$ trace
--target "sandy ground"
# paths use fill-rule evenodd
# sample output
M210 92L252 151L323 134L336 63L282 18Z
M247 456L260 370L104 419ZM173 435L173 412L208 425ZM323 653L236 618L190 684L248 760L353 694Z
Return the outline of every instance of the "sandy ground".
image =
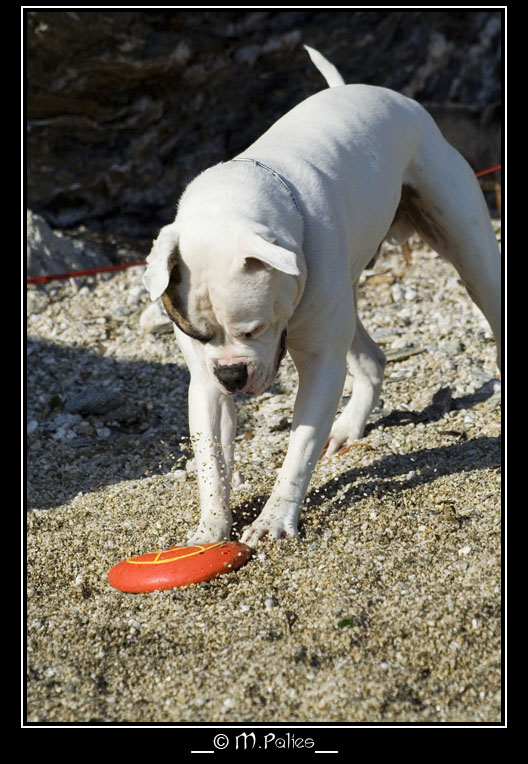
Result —
M28 289L28 351L27 720L33 722L267 722L499 722L501 717L501 598L500 405L494 344L485 321L469 300L453 269L415 240L409 264L396 249L386 248L362 283L360 309L365 325L389 356L381 403L371 416L365 439L343 456L318 463L300 522L300 539L261 542L247 566L208 583L149 594L123 594L107 584L107 571L123 558L184 541L199 519L198 495L186 419L187 372L172 334L143 335L137 322L149 299L141 286L141 267L113 275ZM232 494L236 539L262 507L285 452L297 380L288 356L273 387L258 399L238 398L237 485ZM108 412L73 414L75 395L94 387L108 399Z

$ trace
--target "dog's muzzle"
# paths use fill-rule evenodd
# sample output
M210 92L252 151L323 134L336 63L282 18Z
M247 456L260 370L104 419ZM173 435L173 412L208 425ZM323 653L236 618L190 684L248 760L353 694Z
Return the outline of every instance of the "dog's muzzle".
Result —
M246 385L248 377L248 372L246 364L242 363L236 363L238 364L218 365L214 367L214 374L228 392L233 393L241 389Z

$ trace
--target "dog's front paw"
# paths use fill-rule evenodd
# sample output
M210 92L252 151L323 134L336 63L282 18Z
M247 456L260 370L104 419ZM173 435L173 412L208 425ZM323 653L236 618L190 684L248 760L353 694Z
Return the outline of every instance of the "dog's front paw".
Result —
M252 546L256 546L260 540L267 536L276 539L282 538L286 536L299 537L296 520L286 517L278 515L269 515L267 516L263 513L245 530L241 538L242 543Z
M188 546L197 545L201 545L230 539L231 531L231 523L220 520L215 518L211 518L204 521L202 520L195 532L190 535L187 541Z

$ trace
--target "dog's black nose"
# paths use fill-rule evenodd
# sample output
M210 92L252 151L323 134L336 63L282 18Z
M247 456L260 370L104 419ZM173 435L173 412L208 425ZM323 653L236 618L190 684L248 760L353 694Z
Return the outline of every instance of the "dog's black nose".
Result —
M246 364L242 363L226 365L220 365L215 367L214 372L215 375L226 389L232 393L243 388L247 381L248 374Z

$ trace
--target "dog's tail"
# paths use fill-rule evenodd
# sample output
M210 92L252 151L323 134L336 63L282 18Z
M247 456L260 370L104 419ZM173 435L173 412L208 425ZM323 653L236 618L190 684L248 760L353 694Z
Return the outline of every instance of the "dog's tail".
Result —
M333 87L347 84L335 66L331 63L317 50L306 45L304 46L312 62L322 75L326 81L329 87Z

